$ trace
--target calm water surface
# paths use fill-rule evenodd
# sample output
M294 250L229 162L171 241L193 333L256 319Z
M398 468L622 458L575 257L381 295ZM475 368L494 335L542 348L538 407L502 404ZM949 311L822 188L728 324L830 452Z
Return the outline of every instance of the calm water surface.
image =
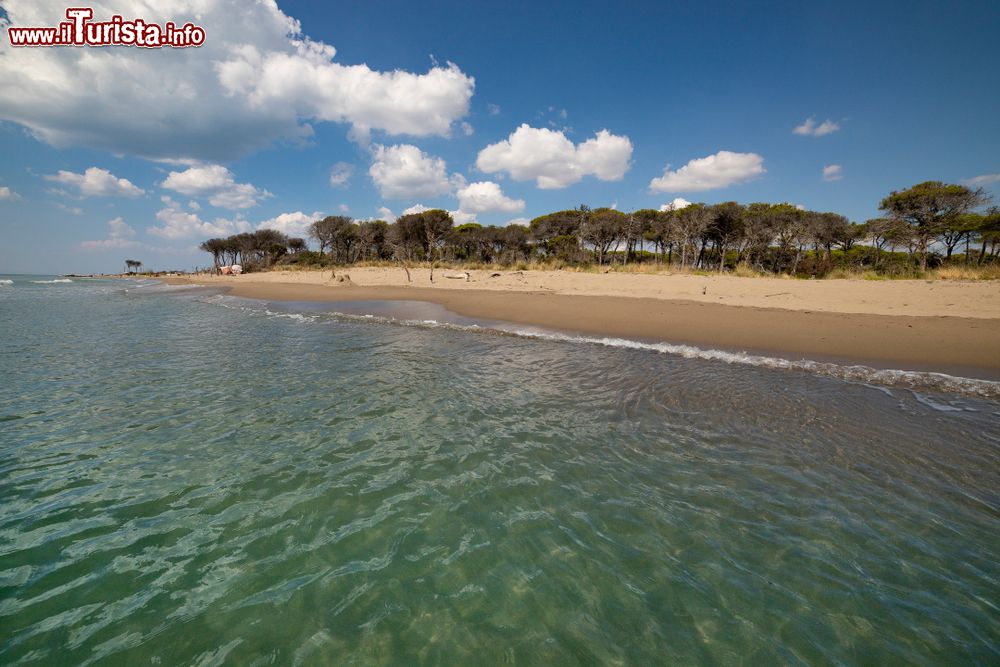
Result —
M982 397L837 379L809 373L561 340L543 340L272 307L223 297L115 282L35 283L52 277L0 276L0 339L0 664L76 665L743 664L999 664L1000 654L1000 402Z

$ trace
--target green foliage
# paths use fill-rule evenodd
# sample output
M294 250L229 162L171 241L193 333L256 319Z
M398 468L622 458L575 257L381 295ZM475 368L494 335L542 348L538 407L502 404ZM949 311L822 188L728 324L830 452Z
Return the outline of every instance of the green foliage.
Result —
M1000 208L976 213L975 209L989 200L981 190L930 181L887 196L880 204L885 215L857 225L838 213L809 211L789 204L723 202L715 205L693 204L677 210L642 209L628 214L611 208L579 207L538 216L527 226L494 227L472 222L456 226L448 211L435 209L404 215L391 224L381 220L356 221L346 216L328 216L310 225L310 237L319 245L318 251L309 250L306 241L266 229L203 242L201 248L212 255L216 265L242 263L246 269L265 268L276 263L288 266L321 266L362 262L458 262L488 266L527 266L542 262L552 268L644 264L702 271L733 271L739 275L776 274L812 277L870 272L891 277L915 276L939 266L1000 265Z

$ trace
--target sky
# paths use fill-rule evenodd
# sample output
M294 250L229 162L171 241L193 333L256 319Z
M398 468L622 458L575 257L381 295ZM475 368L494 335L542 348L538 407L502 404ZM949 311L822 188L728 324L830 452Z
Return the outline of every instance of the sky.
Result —
M0 273L82 273L119 271L126 258L140 259L151 270L192 269L211 260L196 247L207 238L267 227L302 237L310 221L329 215L387 219L424 207L450 210L457 222L504 225L583 204L630 210L691 202L786 202L863 221L878 215L878 202L888 193L929 179L976 185L1000 199L1000 52L994 47L1000 2L574 2L312 2L281 0L106 0L92 5L96 21L116 15L164 24L193 22L206 30L205 44L198 48L74 47L11 47L6 26L54 26L65 19L66 4L47 0L0 0Z

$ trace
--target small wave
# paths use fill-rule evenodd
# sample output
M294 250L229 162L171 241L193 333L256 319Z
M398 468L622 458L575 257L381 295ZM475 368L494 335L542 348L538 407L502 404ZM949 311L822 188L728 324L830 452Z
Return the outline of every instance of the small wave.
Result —
M645 350L692 359L703 359L783 370L801 371L851 382L905 387L911 389L932 389L946 392L973 395L986 398L1000 398L1000 382L954 376L942 373L891 369L878 369L862 365L842 365L805 359L795 360L736 352L667 343L650 343L618 338L592 337L543 332L515 332L522 337L550 340L594 344L611 347Z
M64 279L41 280L30 281L35 284L44 284L65 283L70 283L74 282L70 279Z
M0 286L12 286L13 284L13 280L7 279L3 279L1 280L0 281Z
M307 323L330 318L341 320L482 333L573 344L584 344L615 348L645 351L690 359L699 359L780 370L804 372L854 383L898 387L914 390L922 389L994 399L1000 398L1000 382L955 376L943 373L894 369L879 369L862 365L846 365L802 359L796 360L680 344L648 342L621 338L579 335L536 329L526 329L513 324L509 326L482 326L474 324L459 324L428 319L403 319L367 314L357 314L332 311L307 315L291 312L278 312L270 310L265 302L256 302L223 295L218 295L206 301L250 312Z

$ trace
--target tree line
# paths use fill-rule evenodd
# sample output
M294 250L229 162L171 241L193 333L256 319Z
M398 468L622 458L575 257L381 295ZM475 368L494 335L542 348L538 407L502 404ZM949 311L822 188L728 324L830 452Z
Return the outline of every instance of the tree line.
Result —
M213 255L215 266L238 263L250 270L267 268L275 264L344 265L365 262L443 262L513 265L535 261L556 265L653 263L689 269L724 271L744 264L756 271L821 276L837 267L864 268L887 273L920 271L957 259L965 264L1000 263L1000 208L979 211L991 200L981 189L928 181L890 194L879 203L882 216L858 224L837 213L811 211L787 204L725 202L711 205L696 203L674 210L643 209L631 212L583 206L539 216L526 225L484 226L475 223L456 225L448 211L433 209L401 216L392 223L381 220L355 220L346 216L328 216L311 224L309 234L319 250L309 251L306 241L270 229L205 241L200 247Z

